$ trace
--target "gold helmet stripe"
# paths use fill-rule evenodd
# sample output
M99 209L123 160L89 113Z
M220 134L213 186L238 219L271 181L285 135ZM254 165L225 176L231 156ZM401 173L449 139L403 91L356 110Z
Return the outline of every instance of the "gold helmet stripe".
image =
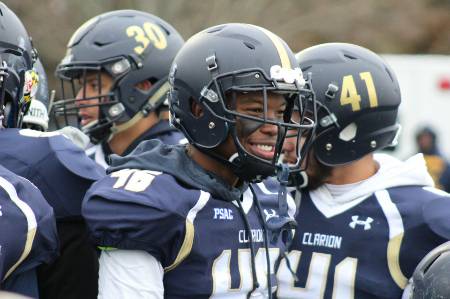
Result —
M292 66L286 49L283 43L279 37L273 33L266 29L258 26L254 26L257 28L267 35L273 43L279 55L281 63L281 67L283 68L292 69Z

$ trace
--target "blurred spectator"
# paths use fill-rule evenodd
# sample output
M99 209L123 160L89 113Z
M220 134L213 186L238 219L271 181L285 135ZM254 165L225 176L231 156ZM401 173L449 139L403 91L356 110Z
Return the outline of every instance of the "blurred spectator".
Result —
M419 152L423 153L427 166L429 172L433 178L437 188L450 192L450 167L449 163L446 159L440 152L438 148L438 143L437 136L434 130L429 127L424 127L417 132L416 137L416 141Z

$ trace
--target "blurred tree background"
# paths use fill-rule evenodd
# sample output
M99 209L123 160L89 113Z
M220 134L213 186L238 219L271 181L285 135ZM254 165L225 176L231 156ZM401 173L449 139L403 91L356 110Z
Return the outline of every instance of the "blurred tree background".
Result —
M51 88L56 87L53 75L56 66L65 53L65 45L74 31L83 23L90 18L107 11L119 9L136 9L152 13L168 21L187 39L193 34L212 25L230 22L242 22L256 24L269 29L286 40L293 50L297 51L315 44L334 41L355 43L369 48L379 53L406 53L413 54L422 53L450 54L450 0L399 0L391 1L369 0L237 0L96 0L89 1L69 0L3 0L7 5L20 17L32 37L47 71Z

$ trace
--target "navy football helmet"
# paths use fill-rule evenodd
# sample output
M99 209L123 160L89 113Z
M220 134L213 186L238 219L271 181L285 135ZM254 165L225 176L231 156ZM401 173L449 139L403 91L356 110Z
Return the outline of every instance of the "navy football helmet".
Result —
M402 299L427 299L450 298L450 242L447 242L434 249L423 258L416 268L403 294Z
M31 39L22 23L16 15L4 4L0 2L0 101L0 109L1 125L4 127L20 127L23 116L28 110L32 97L37 91L39 79L37 73L33 71L33 65L37 58L37 53L32 44Z
M66 55L57 67L56 74L61 80L61 100L54 103L52 107L52 112L56 120L64 119L66 125L79 121L78 116L79 107L94 106L99 106L98 119L82 126L82 130L91 137L92 141L96 143L107 139L111 134L127 129L150 112L158 109L163 103L169 88L167 78L172 60L184 42L179 33L169 24L163 20L151 14L134 10L119 10L102 14L89 20L75 32L68 43ZM86 76L93 73L97 74L99 88L98 93L95 97L87 97L85 93L77 97L78 89L86 87ZM108 74L114 80L111 90L101 90L101 72ZM145 80L149 80L153 86L148 90L139 89L136 85ZM98 99L97 104L86 103L86 100Z
M317 124L312 145L315 156L320 163L329 166L335 166L345 164L359 159L369 153L395 144L401 127L397 122L397 114L401 99L399 84L393 71L378 55L365 48L353 44L337 43L329 43L311 47L300 52L296 56L301 68L304 72L311 73L311 77L318 107L317 114Z
M309 82L306 82L291 50L283 40L268 30L250 24L225 24L209 28L200 32L189 39L174 59L169 77L171 87L168 95L172 124L183 132L190 143L203 152L230 167L236 175L245 181L259 180L274 174L287 129L295 129L299 132L312 129L314 125L314 120L306 117L295 123L290 120L294 105L305 111L304 103L314 103L304 99L313 97ZM240 143L236 124L240 121L253 131L265 124L277 125L278 134L272 161L265 160L246 151ZM260 115L253 116L240 113L235 110L237 95L256 91L263 97L265 110ZM270 119L267 114L268 92L284 95L287 105L282 120ZM230 134L238 151L229 157L223 157L215 152L215 148L225 141ZM192 104L194 100L202 109L202 116L197 116L192 113Z

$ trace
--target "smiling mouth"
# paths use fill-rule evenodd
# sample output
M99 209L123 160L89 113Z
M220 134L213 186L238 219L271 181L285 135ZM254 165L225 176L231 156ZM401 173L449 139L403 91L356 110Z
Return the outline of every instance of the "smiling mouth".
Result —
M249 143L251 153L257 156L266 160L272 160L274 156L275 152L275 146L270 144L264 143Z

